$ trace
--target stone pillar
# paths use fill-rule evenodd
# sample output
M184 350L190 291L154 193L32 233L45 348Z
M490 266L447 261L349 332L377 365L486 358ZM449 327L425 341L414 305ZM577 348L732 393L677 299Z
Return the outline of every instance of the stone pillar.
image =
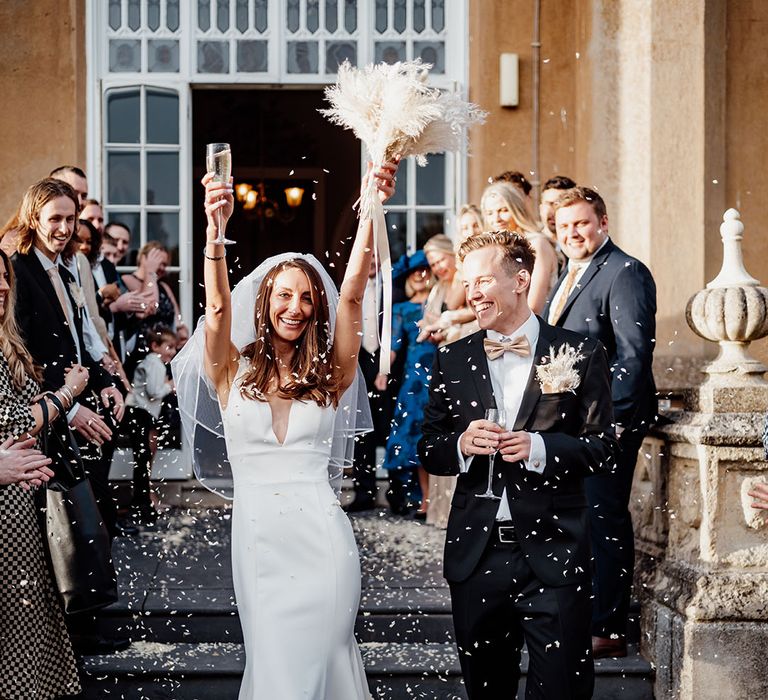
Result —
M751 506L746 492L755 480L768 480L768 466L760 440L765 413L768 408L768 385L763 376L767 368L748 356L749 342L768 334L768 292L745 271L740 250L743 227L735 210L727 211L720 229L725 251L722 271L708 286L690 299L686 314L693 332L720 344L720 355L705 368L707 380L686 396L683 410L669 413L670 423L657 428L641 453L633 501L639 555L636 588L642 601L643 653L656 665L656 697L686 700L721 700L763 696L768 687L768 668L765 661L768 642L768 541L765 517Z

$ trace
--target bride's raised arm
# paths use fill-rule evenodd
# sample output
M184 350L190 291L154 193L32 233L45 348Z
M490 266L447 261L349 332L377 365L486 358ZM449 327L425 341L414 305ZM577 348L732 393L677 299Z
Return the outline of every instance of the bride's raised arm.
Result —
M368 277L373 249L372 221L361 219L359 223L341 287L333 347L333 363L340 375L340 387L342 391L350 386L355 377L362 336L362 299ZM397 163L389 162L373 173L370 162L363 180L364 188L368 177L375 176L381 202L385 202L394 194Z
M206 187L205 208L207 220L204 268L205 302L205 346L204 365L206 374L214 385L220 398L226 400L229 388L237 370L237 350L231 342L231 299L224 245L216 242L218 231L218 220L217 212L221 212L220 222L223 230L232 214L234 204L232 183L214 182L212 174L208 172L201 182Z

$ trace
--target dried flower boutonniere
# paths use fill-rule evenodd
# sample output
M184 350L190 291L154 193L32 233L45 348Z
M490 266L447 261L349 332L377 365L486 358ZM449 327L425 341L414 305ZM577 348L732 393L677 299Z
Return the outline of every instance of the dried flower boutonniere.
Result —
M586 357L581 352L582 344L575 348L566 343L556 350L550 345L550 355L542 358L542 363L536 367L536 374L543 394L559 393L569 391L575 393L575 389L580 385L581 379L575 365Z

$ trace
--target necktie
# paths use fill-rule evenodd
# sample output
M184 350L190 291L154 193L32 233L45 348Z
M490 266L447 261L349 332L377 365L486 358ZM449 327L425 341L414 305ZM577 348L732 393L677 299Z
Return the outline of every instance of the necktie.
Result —
M490 360L494 360L500 357L506 352L511 352L520 356L525 357L530 356L530 345L526 335L521 335L510 340L497 341L485 338L483 343L486 354Z
M376 293L375 279L369 279L366 288L363 298L363 330L362 347L370 354L374 354L379 347L378 330L378 301Z
M549 321L550 325L555 325L559 319L567 302L569 296L575 284L577 278L582 268L580 264L571 263L569 267L568 273L562 287L562 292L559 297L556 307L550 312Z
M48 274L55 291L63 313L67 323L71 325L71 320L69 312L69 308L66 302L64 286L58 270L57 265L48 269Z

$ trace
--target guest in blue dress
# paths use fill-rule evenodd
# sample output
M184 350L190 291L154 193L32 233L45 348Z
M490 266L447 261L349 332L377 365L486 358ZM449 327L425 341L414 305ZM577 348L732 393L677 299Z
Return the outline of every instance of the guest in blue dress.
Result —
M420 466L416 446L421 434L423 412L428 400L429 378L435 347L430 341L418 341L421 322L432 279L428 261L422 250L401 262L394 274L406 278L405 287L408 301L393 304L392 353L393 362L397 353L405 353L403 376L397 399L390 433L386 445L384 468L390 471L390 487L387 496L392 512L405 515L418 506L417 514L426 514L428 487L428 475ZM385 385L387 378L381 375L376 380Z

